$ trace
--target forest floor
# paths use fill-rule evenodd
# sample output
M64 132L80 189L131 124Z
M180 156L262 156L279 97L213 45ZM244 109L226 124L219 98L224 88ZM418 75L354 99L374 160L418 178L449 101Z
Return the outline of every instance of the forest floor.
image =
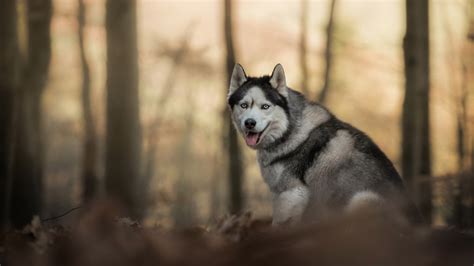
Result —
M220 265L352 265L462 265L469 266L474 264L474 234L445 229L417 228L400 225L377 214L366 212L361 212L318 224L276 228L271 226L269 221L256 220L248 213L238 216L225 217L210 228L198 227L181 230L172 230L160 228L146 228L127 218L118 218L116 208L108 203L96 205L71 228L41 222L37 218L22 230L6 232L0 239L0 265L55 265L59 266L80 265Z

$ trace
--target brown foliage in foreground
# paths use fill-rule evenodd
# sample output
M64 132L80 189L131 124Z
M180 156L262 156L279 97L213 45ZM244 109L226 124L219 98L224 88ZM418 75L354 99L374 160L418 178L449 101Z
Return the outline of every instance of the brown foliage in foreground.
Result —
M367 212L363 212L319 224L296 227L274 228L270 227L268 222L255 220L248 214L224 219L211 229L197 227L186 230L176 231L157 228L145 228L127 218L116 219L118 213L110 204L100 204L91 209L71 230L58 226L45 226L37 219L21 231L9 232L0 239L0 265L81 265L276 265L463 265L472 265L474 261L474 239L472 235L447 231L416 228L397 225L385 216Z

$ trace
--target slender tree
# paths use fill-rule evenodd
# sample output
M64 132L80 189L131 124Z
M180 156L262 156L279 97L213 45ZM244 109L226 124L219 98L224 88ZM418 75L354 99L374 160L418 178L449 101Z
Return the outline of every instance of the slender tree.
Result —
M106 5L107 66L107 94L106 149L105 172L105 189L107 194L121 203L128 211L131 216L141 216L137 203L137 181L140 175L141 133L139 112L138 71L138 65L136 0L107 0Z
M300 32L300 52L301 78L301 90L305 95L309 96L308 84L309 80L308 69L307 55L308 51L307 44L308 46L308 40L307 36L308 30L308 15L309 11L308 9L309 3L308 5L308 0L301 0L301 6L300 23L301 27Z
M431 157L429 119L429 90L430 86L429 49L429 11L428 0L424 0L416 1L406 0L406 34L404 38L404 56L406 84L402 118L402 172L412 191L414 192L421 211L427 222L431 222L431 182L429 178L431 174ZM415 182L419 177L421 182Z
M467 141L468 133L467 127L468 123L467 116L467 105L468 93L466 76L467 77L466 59L470 56L464 53L463 42L458 46L454 41L449 18L447 12L444 12L444 25L447 43L447 52L446 64L449 82L448 86L453 95L454 109L454 114L456 117L456 131L458 163L458 174L454 176L451 181L453 185L452 208L451 215L448 219L451 223L459 227L466 227L470 220L469 207L464 204L469 201L470 185L463 172L466 170L466 154L468 150L466 145ZM461 73L461 79L458 78L459 69Z
M41 195L43 172L42 110L41 105L41 99L48 77L51 54L51 40L50 27L53 10L51 0L27 0L28 49L25 68L24 67L23 79L18 92L18 118L13 169L11 208L11 220L14 226L20 227L30 222L33 215L40 213L42 199Z
M471 47L471 49L467 49L467 53L468 57L466 58L473 58L474 54L473 49L474 51L474 2L470 0L468 10L468 22L469 24L468 29L467 40L468 42L467 47ZM474 132L471 132L471 147L470 158L471 172L474 172ZM474 63L470 59L467 66L467 72L472 76L474 72ZM472 190L471 194L472 204L474 205L474 185L472 185ZM467 82L471 85L468 89L471 93L474 91L473 82ZM474 207L472 205L473 213L474 217Z
M466 136L468 136L467 127L468 122L467 113L468 107L467 103L468 97L467 72L467 67L465 62L462 62L461 65L462 77L460 94L458 98L459 99L456 116L456 130L457 142L458 164L458 168L460 172L466 170L466 163L467 144L467 140Z
M453 88L459 87L456 97L456 130L457 142L458 164L458 170L459 176L453 181L456 183L455 196L453 212L456 219L456 225L463 227L467 227L470 223L471 217L470 210L470 206L466 206L464 202L469 201L470 187L468 180L463 179L463 172L466 171L466 154L468 150L467 148L468 126L467 111L468 109L467 100L469 96L468 92L467 77L467 68L465 59L460 58L461 81L459 86L453 86ZM454 70L454 65L453 68L452 79L455 75Z
M7 227L9 212L12 175L14 123L13 115L14 113L15 93L18 88L19 64L17 26L17 22L16 1L1 1L0 4L0 94L0 123L2 130L0 130L0 225L0 232Z
M229 118L230 115L226 106L223 125L224 127L224 145L227 151L229 184L230 196L230 213L236 213L241 211L243 203L242 181L243 177L242 160L242 153L238 141L238 137ZM227 90L235 63L236 63L233 35L233 31L232 0L224 0L224 37L226 52L226 90Z
M325 59L324 83L319 95L318 100L319 102L324 104L326 102L329 89L331 85L332 74L333 56L334 29L334 18L336 7L336 0L331 0L328 18L328 21L326 29L326 44L325 51L324 55Z
M195 211L196 205L192 199L191 200L190 192L192 192L192 180L190 179L191 173L190 169L193 169L193 163L190 163L189 167L180 167L178 170L178 174L177 181L175 185L176 197L176 202L173 211L175 226L179 228L184 228L192 226L195 218ZM193 162L192 145L192 136L194 129L194 119L192 110L194 110L194 103L192 100L192 91L188 89L186 93L187 103L189 107L184 118L185 122L185 130L183 130L183 135L180 143L177 148L179 156L183 163L186 161Z
M82 195L85 202L89 201L97 194L97 168L96 164L97 156L96 132L91 102L91 82L89 66L86 55L84 37L86 8L84 0L78 0L78 30L79 52L81 65L82 81L82 89L81 93L83 114L84 132L83 140L82 165L81 173L82 179Z
M168 45L162 45L161 48L160 55L168 58L172 60L172 63L165 80L161 86L163 93L158 98L154 106L156 116L149 126L146 136L147 147L144 156L144 170L143 177L139 185L140 188L146 188L156 172L156 156L158 149L159 130L163 121L163 109L166 105L174 89L180 69L184 64L185 59L191 57L190 42L190 32L186 32L178 44L178 47L168 47ZM143 197L142 202L147 201Z
M467 121L467 114L472 102L467 101L471 97L474 90L473 82L469 82L474 76L474 63L472 59L474 56L474 2L470 0L467 13L467 20L468 28L464 45L462 60L462 80L461 84L462 90L462 107L461 118L465 124L464 131L466 143L462 145L466 147L466 161L463 169L468 173L465 177L464 181L461 186L461 196L463 205L460 226L474 228L474 135L472 123L470 127ZM468 141L471 140L470 155L469 154ZM461 144L458 142L458 149L461 149ZM471 168L466 167L469 163L470 160Z
M454 112L456 119L457 154L458 156L458 171L461 172L466 170L468 151L467 142L468 144L468 119L467 115L468 111L468 107L467 103L469 95L468 84L467 79L468 75L467 70L468 61L470 60L469 54L465 51L464 47L468 42L463 40L459 46L455 44L448 14L445 10L443 18L448 52L446 60L447 62L446 67L449 72L448 77L450 91L453 91ZM460 72L460 76L456 74Z

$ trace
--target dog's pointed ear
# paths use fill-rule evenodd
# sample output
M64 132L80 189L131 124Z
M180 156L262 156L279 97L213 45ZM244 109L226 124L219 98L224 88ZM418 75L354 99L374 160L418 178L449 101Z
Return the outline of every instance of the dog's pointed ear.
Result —
M271 86L276 89L279 93L285 97L289 96L288 95L288 89L286 85L286 79L283 67L281 64L277 64L273 70L271 77L269 83L270 81Z
M228 96L232 95L239 87L247 81L247 77L245 72L243 68L240 64L235 64L230 81Z

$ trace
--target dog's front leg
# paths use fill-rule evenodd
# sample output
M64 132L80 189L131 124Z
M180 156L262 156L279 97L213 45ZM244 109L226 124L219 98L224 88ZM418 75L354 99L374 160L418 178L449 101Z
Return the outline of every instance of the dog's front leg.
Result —
M303 186L297 186L279 193L273 193L273 220L272 225L281 225L294 224L300 221L305 209L308 202L309 194L307 187Z

